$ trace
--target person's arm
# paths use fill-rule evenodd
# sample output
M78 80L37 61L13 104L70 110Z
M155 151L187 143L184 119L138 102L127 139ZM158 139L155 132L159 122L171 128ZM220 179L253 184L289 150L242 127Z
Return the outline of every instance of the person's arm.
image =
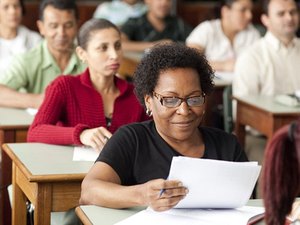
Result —
M212 67L215 71L225 71L232 72L234 71L235 61L237 60L233 59L227 59L229 60L219 61L215 61L209 60L209 62ZM202 46L198 44L192 43L190 43L186 45L188 46L197 49L200 51L204 53L205 52L205 48Z
M5 86L5 85L0 84L0 106L6 107L19 108L39 108L42 103L44 98L44 94L40 94L22 93L10 88Z
M66 115L69 115L66 108L66 102L71 94L67 92L67 88L65 86L61 81L65 78L63 76L58 78L47 87L45 94L45 98L43 103L39 109L36 115L34 120L29 129L27 137L27 141L32 142L39 142L51 144L59 144L64 145L77 144L81 144L79 136L82 131L91 128L85 124L78 124L72 127L70 126L63 126L62 124Z
M179 201L185 197L187 190L180 181L172 180L156 179L140 185L125 186L121 185L121 180L115 171L107 164L103 162L96 162L93 166L82 182L80 204L84 204L97 205L112 208L125 208L137 206L148 206L157 211L162 211L167 210L175 206ZM164 190L162 194L160 190Z
M232 58L230 59L229 59L222 61L217 61L209 60L209 62L212 67L215 71L222 71L229 72L233 72L234 70L236 59Z
M260 89L261 85L260 77L265 74L266 67L263 61L263 57L258 55L262 52L255 53L255 49L254 51L253 48L245 51L237 60L234 71L235 75L234 74L232 86L233 95L255 95L260 93Z

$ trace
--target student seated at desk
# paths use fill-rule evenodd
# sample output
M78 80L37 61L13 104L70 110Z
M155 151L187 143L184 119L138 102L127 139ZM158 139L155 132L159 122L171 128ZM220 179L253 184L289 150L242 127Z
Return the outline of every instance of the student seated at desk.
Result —
M30 30L21 24L22 18L24 16L25 10L24 4L23 0L0 0L0 76L3 76L3 71L8 68L14 55L18 54L23 53L30 49L40 42L41 36L36 32Z
M266 210L266 225L285 225L286 216L292 212L294 218L300 219L300 207L298 203L297 210L292 211L292 205L296 197L299 197L300 189L300 120L297 121L285 126L276 132L276 133L267 145L265 153L265 158L263 172L263 191L264 203Z
M153 115L153 120L124 126L115 133L104 147L99 157L83 181L80 204L91 204L114 208L121 208L137 206L149 206L158 211L163 211L174 207L189 191L177 180L166 180L173 156L184 156L232 161L247 161L247 157L239 145L235 136L215 128L203 127L201 123L204 113L206 95L210 94L213 89L213 71L204 56L198 50L176 43L171 43L164 45L159 45L153 48L142 59L135 72L135 91L142 105L146 107L148 115ZM166 190L160 195L162 189Z
M131 18L121 27L124 50L127 51L137 51L142 52L160 42L169 42L173 41L178 42L185 42L186 37L188 36L192 29L189 25L188 25L181 19L175 16L170 15L172 7L172 0L145 0L145 2L148 7L148 12L137 18Z
M84 24L80 29L78 37L78 46L76 50L79 58L87 64L88 69L78 76L62 76L53 81L47 88L44 101L39 110L28 132L28 141L33 142L40 142L54 144L69 145L73 144L90 146L100 150L115 130L124 124L146 120L148 117L133 92L133 85L117 77L116 75L121 63L122 55L122 49L121 36L120 32L116 26L110 22L104 19L91 19Z
M218 71L224 71L233 72L236 58L242 53L244 49L252 44L260 38L260 34L251 23L252 17L252 12L253 4L252 0L224 0L222 2L220 12L221 18L219 19L209 21L205 21L199 24L191 33L187 38L186 43L188 46L197 48L205 53L213 68Z
M11 64L0 77L0 106L20 108L38 108L43 101L45 89L49 83L62 74L76 74L80 73L85 69L85 65L80 62L74 51L75 47L74 40L77 33L77 29L78 11L77 6L74 0L42 0L39 9L39 19L37 23L40 32L44 40L26 53L17 55L12 60ZM22 92L18 92L21 88Z

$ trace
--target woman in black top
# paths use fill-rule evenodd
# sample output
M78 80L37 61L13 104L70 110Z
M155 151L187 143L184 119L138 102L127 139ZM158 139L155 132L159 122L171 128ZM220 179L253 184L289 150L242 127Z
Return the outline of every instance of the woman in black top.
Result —
M98 205L115 208L120 208L136 206L150 206L155 210L160 211L167 210L175 206L189 192L179 180L166 180L173 156L183 156L233 161L247 161L247 157L234 136L213 128L201 127L201 123L205 110L205 97L213 91L213 78L214 74L205 57L198 51L180 44L172 43L154 47L142 60L135 73L135 89L137 96L146 109L148 114L153 116L153 121L133 124L125 126L118 130L107 143L96 162L83 181L80 203ZM161 196L160 193L161 189L166 189Z

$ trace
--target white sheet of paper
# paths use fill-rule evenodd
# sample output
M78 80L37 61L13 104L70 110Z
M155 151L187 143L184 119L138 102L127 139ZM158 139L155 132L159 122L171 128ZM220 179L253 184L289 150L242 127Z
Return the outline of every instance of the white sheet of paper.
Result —
M37 114L38 110L39 109L31 108L27 108L26 110L28 114L35 116Z
M148 208L120 222L116 223L116 225L141 225L139 224L148 225L164 225L168 224L177 225L208 225L206 224L215 225L246 225L250 218L254 216L265 212L263 207L257 207L245 206L240 208L234 209L173 209L163 212L156 212Z
M95 161L99 155L99 152L91 148L85 147L74 147L73 157L73 161Z
M260 172L261 166L257 166L257 162L234 162L186 157L173 157L168 179L174 179L182 181L184 186L188 188L190 193L174 207L179 208L237 208L245 205L249 199L251 195Z

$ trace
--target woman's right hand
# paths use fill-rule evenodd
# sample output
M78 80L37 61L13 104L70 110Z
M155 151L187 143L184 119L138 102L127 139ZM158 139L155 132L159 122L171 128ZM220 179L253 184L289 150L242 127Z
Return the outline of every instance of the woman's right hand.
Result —
M184 198L188 192L187 188L183 186L182 182L181 182L177 180L173 180L155 179L143 184L143 190L142 188L144 203L148 206L150 206L153 210L158 211L164 211L173 208L176 204L177 206L178 202Z
M89 146L96 150L101 151L103 147L111 136L112 136L111 132L109 132L106 128L102 127L97 127L99 128L95 128L83 130L81 134L80 135L80 140L83 145Z

